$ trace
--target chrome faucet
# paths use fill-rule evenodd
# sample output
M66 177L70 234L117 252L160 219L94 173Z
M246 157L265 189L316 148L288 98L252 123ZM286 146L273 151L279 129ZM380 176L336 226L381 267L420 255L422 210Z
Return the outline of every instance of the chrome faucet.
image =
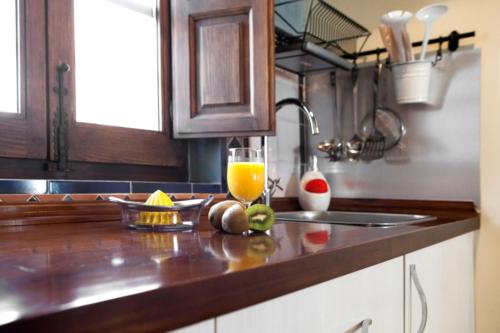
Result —
M306 105L302 103L299 99L295 98L286 98L276 103L275 107L275 111L277 112L282 108L285 106L290 105L294 105L298 107L300 111L302 111L307 118L311 129L311 134L314 135L318 135L319 133L319 129L317 121L315 116L314 113L309 110Z
M285 106L288 105L293 105L297 106L299 110L303 112L307 119L311 130L312 135L319 135L319 127L315 116L313 112L308 109L306 105L296 98L286 98L276 103L275 107L276 113ZM276 186L276 182L270 181L268 173L269 168L268 164L269 160L268 155L268 137L264 135L264 151L265 173L265 187L263 196L265 205L271 206L271 197L274 192L272 188L269 188L269 183Z

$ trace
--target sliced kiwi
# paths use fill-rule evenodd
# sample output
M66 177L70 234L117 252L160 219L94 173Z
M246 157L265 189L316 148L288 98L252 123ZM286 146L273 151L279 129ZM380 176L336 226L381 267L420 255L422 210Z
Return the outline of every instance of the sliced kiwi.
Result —
M247 251L247 255L252 256L270 257L276 250L276 246L275 242L271 237L264 233L257 233L250 236L249 245Z
M256 204L249 207L246 211L248 218L248 222L251 230L258 231L264 231L269 230L274 223L275 219L274 211L269 207L265 205L261 204Z

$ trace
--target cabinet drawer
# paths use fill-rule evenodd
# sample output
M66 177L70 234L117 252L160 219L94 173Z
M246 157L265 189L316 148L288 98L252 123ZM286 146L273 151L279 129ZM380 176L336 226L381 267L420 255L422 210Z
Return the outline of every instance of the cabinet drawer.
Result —
M221 316L216 318L217 333L230 333L234 332L243 333L257 332L261 333L290 332L332 333L361 332L361 322L366 319L371 319L372 323L369 327L368 332L373 333L402 332L404 328L403 319L403 280L402 275L403 259L400 257L299 291L290 294Z

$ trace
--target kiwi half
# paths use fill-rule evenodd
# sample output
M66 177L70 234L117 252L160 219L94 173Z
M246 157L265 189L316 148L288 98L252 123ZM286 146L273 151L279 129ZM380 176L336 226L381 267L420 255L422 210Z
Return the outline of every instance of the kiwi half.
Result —
M268 257L272 255L276 250L276 246L275 241L271 237L264 233L257 233L250 236L249 240L249 244L247 250L247 255L252 256L264 257Z
M274 223L275 219L274 211L269 207L265 205L261 204L255 204L248 208L246 212L248 218L248 222L251 230L258 231L264 231L269 230Z

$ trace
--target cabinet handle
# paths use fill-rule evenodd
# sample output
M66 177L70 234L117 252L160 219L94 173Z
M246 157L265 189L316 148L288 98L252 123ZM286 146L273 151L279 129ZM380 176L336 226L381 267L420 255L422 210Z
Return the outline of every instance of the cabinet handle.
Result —
M366 319L362 321L361 326L361 333L368 333L369 327L372 324L372 320L370 319Z
M418 292L420 300L422 310L420 326L419 327L417 333L423 333L427 322L428 311L427 302L425 294L418 277L416 270L416 265L412 264L411 266L410 264L410 278L413 282Z

